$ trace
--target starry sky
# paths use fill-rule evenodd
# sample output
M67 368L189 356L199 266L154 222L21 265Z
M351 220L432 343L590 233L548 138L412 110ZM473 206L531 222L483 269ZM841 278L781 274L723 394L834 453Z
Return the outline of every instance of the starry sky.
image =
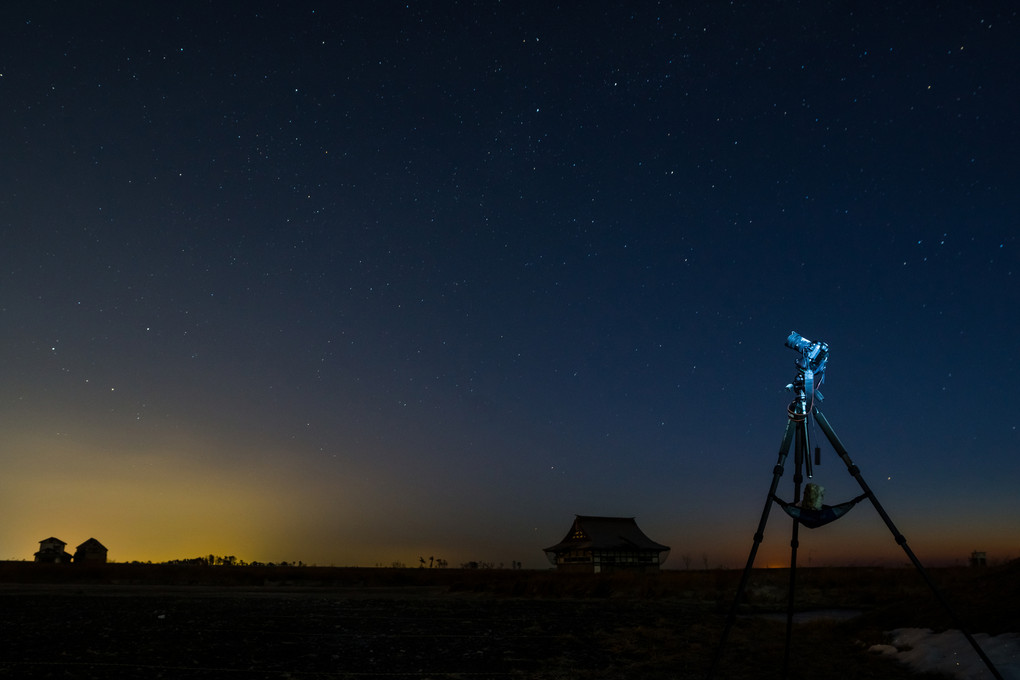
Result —
M981 549L994 561L1020 557L1020 419L1016 386L1020 377L1020 162L1020 17L1009 2L782 2L574 3L518 2L195 2L172 3L11 2L0 10L0 455L0 559L31 559L41 538L100 539L114 561L162 560L214 553L252 560L364 566L418 563L419 556L545 568L543 548L560 541L576 514L634 516L650 538L673 547L668 567L743 566L765 500L784 429L796 354L783 345L791 329L831 346L822 410L922 563L954 563ZM801 533L800 564L904 564L907 560L872 507L863 504L834 525ZM815 477L835 504L860 491L825 443ZM789 558L790 520L775 508L756 564L783 565ZM793 495L789 471L779 495Z

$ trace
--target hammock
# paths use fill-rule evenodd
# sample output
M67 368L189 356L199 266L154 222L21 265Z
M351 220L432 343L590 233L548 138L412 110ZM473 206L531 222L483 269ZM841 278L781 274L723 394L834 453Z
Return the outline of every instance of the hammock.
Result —
M788 503L772 494L772 499L782 507L787 514L808 528L816 528L832 522L848 512L856 504L867 497L867 494L862 494L847 502L834 506L824 505L818 510L800 507L792 503Z

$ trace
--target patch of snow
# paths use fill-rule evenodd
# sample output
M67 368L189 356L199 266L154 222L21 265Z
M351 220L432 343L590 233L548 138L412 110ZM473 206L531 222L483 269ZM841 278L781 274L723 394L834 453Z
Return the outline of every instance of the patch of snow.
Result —
M920 672L944 673L960 680L986 680L994 677L960 630L948 630L941 633L933 633L930 629L902 628L890 632L891 644L871 646L870 651L896 660ZM1020 680L1020 636L1010 633L994 636L981 633L973 636L982 649L1005 680Z

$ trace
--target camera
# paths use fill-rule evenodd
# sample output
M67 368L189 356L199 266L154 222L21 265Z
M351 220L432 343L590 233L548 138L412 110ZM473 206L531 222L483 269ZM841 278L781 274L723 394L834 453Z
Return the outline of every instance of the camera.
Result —
M823 342L813 342L803 337L795 331L791 331L785 342L785 346L801 353L802 359L797 364L803 369L809 369L815 372L823 372L827 360L828 350L827 344Z

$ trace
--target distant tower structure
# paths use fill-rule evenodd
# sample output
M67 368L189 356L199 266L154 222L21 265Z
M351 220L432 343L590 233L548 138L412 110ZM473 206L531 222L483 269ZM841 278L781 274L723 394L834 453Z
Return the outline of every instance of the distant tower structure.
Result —
M75 564L102 564L107 562L107 548L94 538L90 538L77 547L73 559Z
M987 561L986 552L982 551L972 551L969 562L971 567L983 567L987 566Z
M70 563L73 556L65 551L66 542L54 537L50 537L40 541L40 550L33 554L35 563L47 563L51 564Z

